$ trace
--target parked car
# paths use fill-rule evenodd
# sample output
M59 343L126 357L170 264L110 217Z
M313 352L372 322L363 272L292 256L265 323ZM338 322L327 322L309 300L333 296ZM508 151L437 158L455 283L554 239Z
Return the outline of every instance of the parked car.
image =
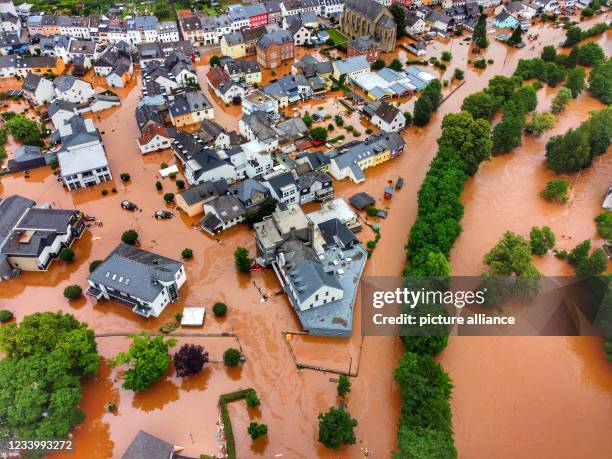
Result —
M139 208L135 204L130 201L126 200L125 200L121 202L121 207L126 210L131 211L135 211Z
M173 217L173 213L169 211L159 210L154 213L154 217L157 219L170 219Z

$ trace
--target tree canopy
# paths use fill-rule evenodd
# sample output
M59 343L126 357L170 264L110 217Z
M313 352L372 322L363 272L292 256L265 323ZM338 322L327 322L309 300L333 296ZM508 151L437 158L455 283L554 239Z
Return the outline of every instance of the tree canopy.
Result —
M170 338L166 340L161 336L152 337L146 334L137 336L133 336L131 344L128 351L119 353L111 362L114 365L125 365L129 368L125 371L123 388L139 392L144 391L164 375L170 365L171 359L168 350L176 344L176 340Z
M608 59L599 63L594 67L589 76L589 91L593 97L608 105L612 104L612 59Z
M504 276L511 276L532 275L537 273L531 257L531 247L528 241L521 236L510 231L506 231L499 242L485 255L484 259L485 263L489 266L493 275Z
M81 400L81 378L95 374L99 366L99 358L93 332L85 324L77 321L71 314L44 312L26 316L20 324L10 323L0 327L0 349L7 355L0 363L0 433L3 437L47 439L66 438L77 424L83 421L84 415L78 405Z
M332 407L325 413L320 413L318 417L319 421L319 430L318 441L322 443L327 447L333 449L338 449L343 444L356 444L356 437L353 430L357 426L358 422L351 417L350 413L341 409Z

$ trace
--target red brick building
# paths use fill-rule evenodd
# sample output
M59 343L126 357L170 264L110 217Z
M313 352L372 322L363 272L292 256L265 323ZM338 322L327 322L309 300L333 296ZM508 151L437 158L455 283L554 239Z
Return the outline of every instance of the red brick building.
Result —
M294 42L293 37L289 31L285 30L279 30L265 35L257 42L256 48L257 60L262 67L267 68L273 68L280 67L283 61L293 60L294 56Z

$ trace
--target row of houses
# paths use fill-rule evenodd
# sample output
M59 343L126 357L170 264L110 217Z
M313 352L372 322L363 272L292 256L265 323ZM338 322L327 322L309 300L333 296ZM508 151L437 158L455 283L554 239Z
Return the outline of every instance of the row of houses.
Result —
M44 36L63 35L70 37L97 42L109 42L114 43L122 41L134 45L139 43L160 41L165 42L179 41L179 29L175 21L158 21L155 16L137 16L129 19L109 18L105 16L92 14L88 16L72 16L45 14L32 14L27 17L26 26L30 37L40 35Z

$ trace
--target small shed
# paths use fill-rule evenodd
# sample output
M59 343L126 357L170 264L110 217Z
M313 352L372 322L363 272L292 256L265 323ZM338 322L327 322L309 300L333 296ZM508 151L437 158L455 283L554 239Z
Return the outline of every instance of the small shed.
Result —
M183 309L183 315L181 321L181 326L202 326L204 322L205 316L205 307L187 307Z
M167 177L169 174L174 173L178 173L178 168L176 165L172 165L170 166L159 170L159 172L162 177Z
M376 202L374 198L368 194L364 192L359 192L349 198L349 203L359 210L362 210L375 203Z

